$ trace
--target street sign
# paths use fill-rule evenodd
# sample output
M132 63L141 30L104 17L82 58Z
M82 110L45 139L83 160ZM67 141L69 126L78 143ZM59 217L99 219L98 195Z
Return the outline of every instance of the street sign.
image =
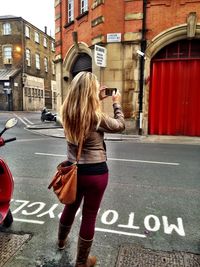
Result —
M107 36L107 41L108 43L115 42L121 42L121 33L108 33Z
M102 67L106 67L107 50L107 49L101 46L97 45L95 45L94 51L94 55L95 63L96 65Z

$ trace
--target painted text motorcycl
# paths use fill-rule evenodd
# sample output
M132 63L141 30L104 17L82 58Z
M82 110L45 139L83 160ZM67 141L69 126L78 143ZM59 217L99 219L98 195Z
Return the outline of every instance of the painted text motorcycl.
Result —
M47 121L56 121L56 118L57 114L52 113L45 107L44 107L41 112L41 120L42 122Z
M14 186L14 182L12 174L6 162L1 158L0 159L0 224L6 227L9 227L12 223L13 221L13 217L10 208L10 202L12 197ZM5 128L1 131L0 136L0 146L4 146L6 143L17 140L16 139L16 137L12 138L6 140L1 137L4 132L9 129L16 125L17 121L17 119L16 118L12 118L7 121L5 125Z

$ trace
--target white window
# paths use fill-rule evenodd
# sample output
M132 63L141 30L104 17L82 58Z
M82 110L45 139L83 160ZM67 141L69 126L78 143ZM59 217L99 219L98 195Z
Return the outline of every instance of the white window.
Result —
M44 61L44 66L45 72L48 72L48 60L45 56Z
M29 38L30 38L30 29L26 24L25 29L25 36Z
M6 59L12 59L12 47L10 46L4 46L3 49L3 58Z
M31 53L30 49L26 49L26 62L27 66L31 66Z
M37 32L35 32L35 41L36 43L40 43L39 37L39 33Z
M74 22L74 0L68 0L68 23L72 22L73 20Z
M4 23L3 26L3 35L10 35L11 33L11 24L9 23Z
M51 44L51 49L54 53L55 49L55 43L53 41Z
M88 10L88 0L80 0L80 14L82 14Z
M43 45L46 49L47 47L47 39L48 38L44 37L43 41Z
M52 60L52 74L55 75L55 64Z
M40 55L39 54L35 54L35 57L36 69L40 70Z

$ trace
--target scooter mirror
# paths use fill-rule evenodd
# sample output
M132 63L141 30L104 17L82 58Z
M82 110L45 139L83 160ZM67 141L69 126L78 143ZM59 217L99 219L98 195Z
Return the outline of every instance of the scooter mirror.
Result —
M6 122L5 127L7 129L11 128L17 124L18 120L16 118L12 118L10 119Z

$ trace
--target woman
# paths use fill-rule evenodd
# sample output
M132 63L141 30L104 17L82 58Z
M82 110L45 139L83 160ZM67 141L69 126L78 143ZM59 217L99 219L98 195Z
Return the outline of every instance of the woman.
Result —
M96 218L100 205L108 180L108 168L106 162L106 149L104 141L104 132L113 133L123 131L125 128L124 117L121 109L120 102L121 96L119 92L112 95L114 114L114 119L102 113L100 100L107 97L105 94L105 87L100 88L100 86L95 75L89 72L79 72L72 81L66 98L63 104L62 115L63 126L67 142L68 160L69 165L76 161L77 149L82 137L84 138L80 159L78 163L77 195L76 200L73 204L65 205L60 219L58 235L58 249L64 249L67 237L69 233L77 211L83 199L82 218L79 235L77 252L76 267L87 267L94 266L96 262L96 257L88 256L93 242L94 233Z

